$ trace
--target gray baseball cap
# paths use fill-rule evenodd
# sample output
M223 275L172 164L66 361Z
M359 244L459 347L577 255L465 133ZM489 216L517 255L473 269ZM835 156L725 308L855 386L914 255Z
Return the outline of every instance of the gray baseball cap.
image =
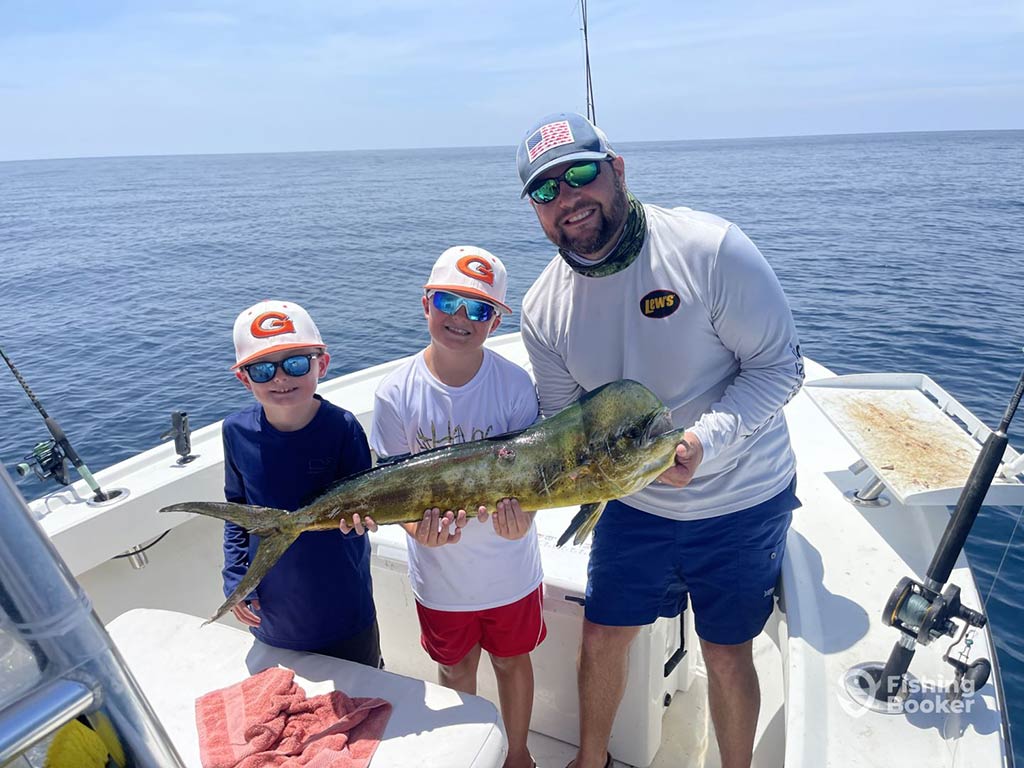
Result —
M604 132L581 115L574 113L555 113L540 119L528 130L517 147L516 157L519 176L523 184L521 198L526 196L528 188L536 178L550 168L561 163L583 160L599 160L616 156Z

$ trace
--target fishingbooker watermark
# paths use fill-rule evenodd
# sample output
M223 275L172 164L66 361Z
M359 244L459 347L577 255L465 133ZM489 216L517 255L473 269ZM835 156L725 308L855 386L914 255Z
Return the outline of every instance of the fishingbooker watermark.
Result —
M837 693L837 698L842 709L851 717L858 718L872 711L886 714L921 715L961 715L970 713L976 704L974 685L971 680L946 678L924 679L908 674L898 694L884 701L876 698L882 684L878 674L879 667L858 666L849 670L840 678Z

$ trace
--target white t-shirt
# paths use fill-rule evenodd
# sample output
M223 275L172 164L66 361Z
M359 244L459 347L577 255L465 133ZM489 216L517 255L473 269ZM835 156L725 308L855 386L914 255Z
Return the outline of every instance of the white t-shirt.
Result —
M473 379L459 388L443 384L429 371L422 351L385 378L376 389L370 444L379 456L392 456L491 437L530 426L538 417L538 404L533 382L523 369L485 347L483 364ZM470 518L458 543L432 548L422 546L410 536L407 541L410 582L418 602L431 609L450 611L482 610L507 605L526 596L540 585L543 576L535 526L520 540L507 540L497 535L490 520L485 523Z
M522 304L522 336L534 370L542 413L547 417L604 383L630 378L646 385L671 409L674 426L691 429L701 440L705 455L691 484L681 489L657 482L623 500L634 507L667 518L688 520L707 518L742 510L767 500L785 489L796 472L783 407L802 385L804 369L790 308L779 282L764 257L738 227L710 213L645 205L648 232L637 260L619 272L603 277L581 276L556 255L527 293Z

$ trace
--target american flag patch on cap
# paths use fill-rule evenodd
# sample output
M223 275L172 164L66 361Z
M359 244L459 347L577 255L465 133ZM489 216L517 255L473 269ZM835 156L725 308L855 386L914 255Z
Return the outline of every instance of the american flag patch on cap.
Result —
M529 160L531 163L544 153L556 147L573 143L575 140L568 121L564 120L543 125L525 140Z

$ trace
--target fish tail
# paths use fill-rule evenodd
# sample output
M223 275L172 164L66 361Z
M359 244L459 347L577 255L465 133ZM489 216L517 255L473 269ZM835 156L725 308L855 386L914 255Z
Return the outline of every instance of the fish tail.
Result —
M254 558L241 582L217 611L204 625L218 620L246 598L258 585L266 574L302 532L301 528L291 528L272 532L261 538Z
M562 547L574 533L573 542L577 545L582 544L594 529L608 501L583 504L580 509L558 540L556 546Z
M236 524L250 532L261 536L268 535L280 529L284 518L290 514L286 510L227 502L188 502L169 506L161 509L160 513L186 513L199 514L224 520Z

